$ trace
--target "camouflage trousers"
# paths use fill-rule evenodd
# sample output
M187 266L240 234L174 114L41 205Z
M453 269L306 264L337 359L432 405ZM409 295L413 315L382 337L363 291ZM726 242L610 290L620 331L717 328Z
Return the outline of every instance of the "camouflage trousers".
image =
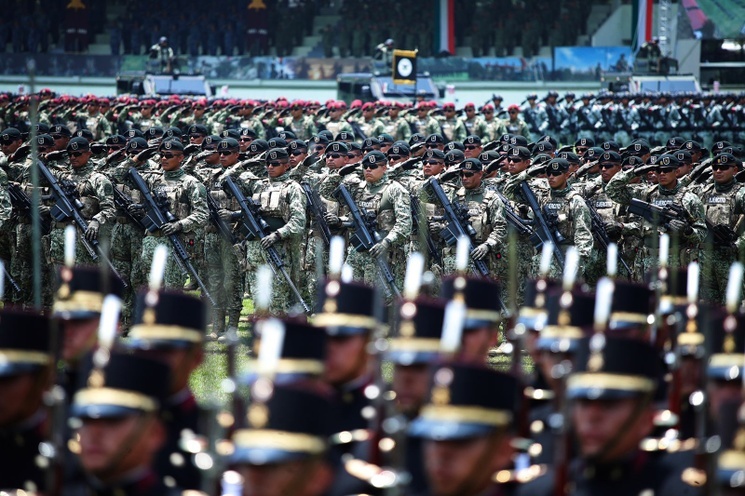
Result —
M203 258L205 262L205 268L204 273L206 277L205 283L216 303L213 313L213 332L223 332L225 324L225 315L229 317L229 325L237 327L242 307L242 275L238 257L235 252L233 247L220 233L204 232L204 251Z
M0 260L3 261L5 270L12 276L12 269L15 250L15 242L16 238L15 231L15 226L8 221L0 232ZM15 296L11 287L7 284L5 284L5 290L2 301L11 302Z
M152 263L154 252L157 246L163 244L167 249L167 257L164 275L164 287L168 288L182 290L186 275L177 262L173 250L172 246L167 237L155 236L150 236L146 235L142 240L142 251L141 260L142 280L147 281Z
M704 301L720 304L725 304L726 290L728 283L730 268L733 262L737 261L738 257L737 251L733 248L719 248L710 250L702 250L700 254L701 269L700 284L700 296Z
M128 221L115 224L112 230L111 257L112 263L128 286L124 291L123 303L121 317L123 329L128 329L131 325L134 308L136 292L146 284L143 269L141 265L142 245L144 234L142 227Z
M301 293L308 304L313 308L316 297L318 281L319 276L323 277L327 272L329 260L328 247L324 245L322 236L311 235L306 238L304 259L298 280L300 284ZM320 256L321 258L320 262L316 260ZM321 254L317 253L321 247ZM321 266L319 272L319 262Z
M33 288L33 258L34 248L32 242L32 228L30 224L20 223L16 225L14 238L15 244L15 250L11 260L10 272L20 287L20 291L14 295L13 300L16 305L29 306L34 303ZM41 240L41 255L40 259L41 277L41 295L42 305L46 308L51 307L56 286L51 263L50 250L50 240L49 235L42 235Z
M347 254L346 263L352 267L353 271L353 279L382 289L387 301L392 301L393 293L389 286L386 284L377 262L368 252L357 252L351 245L347 249ZM385 256L391 271L394 277L395 284L399 291L402 289L406 263L403 247L391 247L388 251Z
M302 259L301 241L300 237L281 240L273 245L284 264L284 268L296 287L300 270ZM278 270L272 281L272 297L269 310L273 313L286 314L298 304L297 299L283 275ZM246 243L247 275L251 289L251 294L255 297L257 290L256 271L262 265L268 264L266 253L258 241L251 241Z

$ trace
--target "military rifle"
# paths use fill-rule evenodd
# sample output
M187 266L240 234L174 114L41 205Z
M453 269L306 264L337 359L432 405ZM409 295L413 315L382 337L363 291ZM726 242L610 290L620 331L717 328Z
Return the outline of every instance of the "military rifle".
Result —
M554 254L559 265L563 270L564 262L564 257L559 244L563 241L563 237L557 230L552 228L547 221L535 195L526 182L521 182L520 186L523 197L530 207L534 215L534 224L533 229L540 240L545 244L548 240L552 243Z
M303 181L301 186L306 197L308 207L321 233L325 246L329 246L332 235L329 226L325 219L326 208L317 192L311 188L311 187L307 182Z
M425 218L422 213L419 198L416 194L410 194L410 201L412 213L412 225L414 233L424 238L427 246L427 250L431 261L436 264L442 266L442 257L430 235L425 224L425 228L422 232L421 229L420 220Z
M591 203L586 201L587 206L591 216L591 226L595 238L605 251L607 252L608 246L613 242L607 233L603 220L597 211ZM632 272L626 261L622 257L618 257L618 259L631 279L633 275Z
M672 220L683 220L690 225L690 219L688 214L682 206L674 204L669 205L664 207L645 202L636 198L632 198L627 212L640 216L654 225L667 227Z
M447 222L446 227L442 230L440 234L442 238L448 246L454 245L461 236L467 237L470 242L469 253L474 250L473 239L477 234L475 230L468 220L468 210L458 203L453 204L447 196L439 182L436 178L432 177L426 182L424 187L430 190L434 195L437 201L444 209L444 217ZM482 260L472 260L473 265L479 275L483 277L488 277L490 273L486 263Z
M235 237L231 228L219 215L220 206L208 191L207 196L207 200L211 222L217 227L224 239L232 245L236 243Z
M357 252L368 252L373 246L382 241L380 235L375 228L374 213L362 212L354 200L346 186L343 183L338 186L333 195L341 202L345 204L350 211L352 232L350 236L349 241ZM400 290L396 287L395 278L387 261L381 256L375 258L379 273L389 291L397 297L401 297Z
M52 218L59 222L68 221L72 221L82 234L88 230L88 223L82 215L80 211L83 206L81 202L75 195L75 187L73 183L68 183L62 184L41 161L37 161L38 168L44 178L50 187L55 203L50 212ZM106 255L101 251L99 243L97 239L89 240L84 236L80 236L79 239L93 261L96 262L101 258L113 273L122 280L125 287L129 287L128 286Z
M136 188L141 192L146 213L141 221L146 230L152 233L161 230L167 223L179 221L168 209L167 200L162 194L157 200L151 193L146 183L135 168L129 168L129 174ZM200 288L204 297L214 306L217 305L192 264L189 256L178 234L172 234L166 236L171 244L176 262L197 284Z
M264 219L259 215L259 205L252 199L246 198L235 183L231 177L226 177L223 182L223 186L228 194L232 196L239 204L241 213L240 224L246 235L246 240L263 240L267 235L268 225ZM293 282L285 266L285 264L274 245L264 249L269 264L275 274L279 271L296 298L306 313L310 313L310 308L303 298L298 289Z
M114 202L116 207L120 210L124 211L128 218L136 224L144 229L146 228L142 221L142 219L131 213L128 208L130 205L134 204L133 200L123 192L115 187L114 188Z
M31 216L32 208L32 202L29 197L17 183L9 182L8 185L8 190L13 208L18 211L22 211L24 215ZM49 218L45 218L41 219L41 228L43 233L48 233L51 227Z

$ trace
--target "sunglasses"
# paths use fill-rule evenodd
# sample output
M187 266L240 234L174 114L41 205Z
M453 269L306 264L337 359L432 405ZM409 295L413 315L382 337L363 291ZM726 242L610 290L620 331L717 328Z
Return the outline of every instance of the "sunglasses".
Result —
M191 134L190 133L189 138L196 139L206 136L202 134Z
M75 152L71 152L69 153L70 157L72 157L76 158L81 156L86 152L77 151Z
M218 153L222 156L226 156L231 155L238 152L227 150L223 150Z
M291 155L296 156L297 156L301 155L305 153L305 151L301 150L295 150L291 152Z
M610 163L602 163L604 164L599 164L599 168L602 169L610 169L618 166L618 164Z
M313 151L317 152L321 152L325 150L325 147L323 146L315 146L313 149Z
M712 164L712 167L711 165L713 171L724 171L729 169L733 167L733 165L729 164Z
M161 156L161 158L163 158L169 160L179 156L179 155L171 153L166 153Z
M51 135L54 140L56 140L63 139L64 137L63 135L53 134L55 135Z
M398 155L391 155L387 157L389 158L387 159L392 160L398 160L402 158L402 156Z
M363 168L366 169L374 170L381 166L379 165L381 164L374 163L376 164L368 163L367 163L363 165Z
M432 165L444 165L444 162L434 160L430 160L424 163Z
M109 145L108 148L110 150L119 150L125 147L121 145Z
M527 159L525 159L518 157L510 157L506 160L509 162L514 163L518 163L523 161Z
M426 147L428 149L435 149L439 147L439 145L437 144L427 144Z
M283 163L281 162L269 162L265 165L268 167L278 167L283 165Z
M474 150L480 147L477 145L468 145L464 147L466 148L464 149L469 150Z
M346 156L341 154L335 153L327 155L327 157L333 159L338 159L343 157Z
M660 168L658 167L652 170L658 174L664 174L673 173L675 172L675 168Z
M247 137L243 137L245 138L240 138L240 142L249 142L249 143L253 141L253 138Z
M558 170L549 170L545 173L549 176L560 176L566 173L564 172L566 171Z
M461 177L464 177L469 178L477 174L474 172L469 172L463 171L460 173Z

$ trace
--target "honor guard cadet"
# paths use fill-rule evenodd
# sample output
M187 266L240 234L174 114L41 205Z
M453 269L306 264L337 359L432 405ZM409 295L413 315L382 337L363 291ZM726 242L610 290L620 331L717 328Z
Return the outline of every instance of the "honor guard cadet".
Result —
M309 383L322 382L328 345L328 336L325 328L301 322L296 319L283 319L282 323L284 327L284 337L279 355L279 361L273 373L275 384L287 384L299 381L304 381ZM247 364L245 373L241 377L241 382L250 386L262 377L258 360L253 360ZM261 330L261 325L257 324L254 328L257 334L254 349L260 350Z
M70 445L88 476L82 484L65 484L61 494L73 496L80 494L120 494L124 496L161 495L181 494L176 488L166 486L154 467L154 461L167 436L161 415L163 405L169 394L170 374L167 364L148 358L113 352L108 360L100 356L91 359L93 363L86 374L81 375L82 382L72 401L72 414L78 424L77 432Z
M194 244L193 232L207 224L209 214L206 199L206 188L195 178L185 173L181 168L185 157L183 144L175 139L163 142L159 147L160 170L142 176L151 192L162 201L167 202L169 210L175 219L164 224L162 228L154 232L147 232L142 243L141 267L145 272L152 264L153 254L157 245L164 244L172 250L167 237L175 234L186 244ZM166 266L164 283L166 287L182 289L186 276L175 260L176 255L170 252ZM143 279L148 274L144 272Z
M463 325L463 331L458 360L467 363L484 364L488 357L489 350L496 346L498 339L498 330L502 317L501 285L495 280L473 277L464 277L459 275L445 278L442 284L442 297L447 300L461 299L467 308Z
M202 473L194 464L193 455L182 448L184 441L202 434L204 430L201 426L204 416L188 384L191 374L203 362L203 345L206 323L207 311L204 303L197 298L180 292L151 290L138 293L133 323L125 346L144 356L163 361L169 366L171 379L167 397L162 400L161 417L166 430L166 440L156 457L154 467L158 474L174 482L176 486L186 489L201 489Z
M445 312L444 301L421 296L413 300L400 302L399 311L401 322L398 327L398 335L391 339L390 347L384 358L394 363L392 386L395 397L396 414L403 416L403 421L406 425L418 416L426 402L429 385L430 366L441 359L440 344ZM409 494L420 494L426 490L427 485L422 458L422 447L421 438L406 436L404 444L405 453L404 457L405 468L411 478L406 488Z
M0 409L0 462L2 466L0 473L0 486L4 491L19 492L46 492L54 489L47 485L49 473L57 469L37 463L40 457L39 445L51 439L53 420L44 405L43 394L49 386L53 364L51 332L49 319L41 314L4 309L0 313L0 393L3 405Z
M70 140L67 147L72 169L70 174L62 178L71 183L69 187L74 187L74 193L82 204L79 211L83 218L87 223L87 230L81 233L78 227L78 235L83 236L90 242L97 241L102 230L110 237L111 228L116 216L113 198L113 186L107 177L100 173L94 171L94 163L90 160L92 154L88 140L79 136ZM55 221L50 235L51 243L51 258L53 263L59 265L63 263L64 241L64 229L66 225L73 224L72 219L62 221ZM83 245L79 243L76 251L77 261L81 263L94 263L93 259Z
M223 494L275 496L291 495L304 496L320 496L326 494L332 481L332 471L327 460L329 424L329 413L333 407L328 398L318 388L303 382L282 385L274 383L267 377L263 377L252 386L251 402L246 411L247 425L234 433L232 437L232 453L227 456L227 463L233 469L222 476ZM231 492L225 491L230 486Z
M334 277L324 280L319 286L315 314L312 321L314 325L326 328L328 335L324 379L335 391L331 424L336 442L332 448L331 457L336 475L333 486L328 494L341 496L372 490L370 486L348 474L342 464L344 453L355 453L363 449L370 423L364 412L371 407L371 401L364 391L375 382L372 372L372 356L366 351L379 323L375 316L378 311L379 300L372 287L356 282L345 282Z
M248 274L251 287L251 294L256 294L256 279L253 272L257 267L266 263L267 257L265 250L271 247L275 249L284 263L293 282L299 282L300 266L302 259L302 248L300 244L306 224L306 201L301 186L291 178L289 171L289 154L285 148L273 148L268 151L266 159L267 178L256 180L252 174L246 172L240 176L238 183L246 197L252 197L259 205L259 213L268 226L266 236L259 241L248 241L246 246ZM276 278L270 309L274 312L287 313L296 301L285 278Z
M411 211L409 193L397 182L388 177L388 160L382 152L376 150L366 154L361 163L364 175L364 182L353 192L354 200L361 211L375 219L375 224L380 240L366 252L358 252L352 244L348 248L346 261L354 271L354 279L377 285L380 280L377 258L384 257L393 270L397 288L402 286L405 262L404 248L411 231Z
M637 256L636 263L638 269L636 274L643 274L657 266L658 252L658 238L660 232L668 232L673 238L673 248L670 253L669 267L675 268L698 258L700 246L707 234L704 208L699 198L681 187L674 172L680 165L680 161L673 155L666 154L661 156L655 165L648 165L617 173L606 185L605 191L612 200L624 205L629 205L634 198L669 211L674 208L681 214L671 220L661 219L657 226L645 218L642 222L643 256ZM658 185L629 184L636 175L645 174L650 168L657 171Z
M729 268L733 262L741 258L740 254L745 246L744 234L745 230L742 220L745 209L745 187L734 179L742 164L731 154L723 153L716 156L711 163L714 181L703 188L699 194L706 213L707 235L701 254L701 261L704 273L709 275L702 280L701 296L708 301L723 304Z
M441 496L509 495L514 493L513 477L510 471L514 450L511 445L519 388L515 378L480 365L467 365L455 362L443 362L433 367L431 374L431 383L427 401L410 427L409 434L424 439L422 455L429 487L423 494Z

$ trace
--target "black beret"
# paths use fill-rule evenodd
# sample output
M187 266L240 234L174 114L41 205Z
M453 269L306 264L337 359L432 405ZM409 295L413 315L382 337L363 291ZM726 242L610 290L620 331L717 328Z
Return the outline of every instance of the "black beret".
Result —
M326 151L329 152L329 151L336 152L348 153L349 151L349 147L346 143L334 141L334 142L328 144Z
M377 150L373 150L364 156L363 161L365 163L373 164L380 163L386 163L387 161L385 154Z
M18 129L10 127L2 131L0 135L0 141L3 143L10 143L14 141L22 139L21 133Z
M237 151L240 149L240 145L238 141L233 138L223 138L218 142L217 147L218 150L224 150Z
M509 148L508 155L510 157L518 157L523 160L530 159L531 155L530 151L526 147L520 146L513 146Z
M171 138L162 142L159 149L161 151L183 151L184 147L183 143L179 140L175 138Z
M267 156L267 160L281 160L289 158L289 154L285 148L273 148L269 150Z
M86 151L90 149L90 145L88 140L82 137L76 137L71 139L67 145L67 151Z
M288 146L290 150L299 150L297 149L305 150L308 148L307 144L302 140L296 139L292 141L291 141Z
M610 150L612 151L606 151L599 157L598 162L601 163L622 163L622 157L617 152Z
M549 170L566 172L569 168L569 163L566 159L560 158L554 158L549 161L547 166Z
M471 171L479 171L483 170L483 167L481 161L475 158L468 158L461 163L461 169Z
M209 134L206 126L199 124L193 124L195 125L191 125L188 129L188 134L197 134L199 135L206 136Z
M443 151L438 149L430 149L425 152L424 158L428 159L445 160L445 155Z

